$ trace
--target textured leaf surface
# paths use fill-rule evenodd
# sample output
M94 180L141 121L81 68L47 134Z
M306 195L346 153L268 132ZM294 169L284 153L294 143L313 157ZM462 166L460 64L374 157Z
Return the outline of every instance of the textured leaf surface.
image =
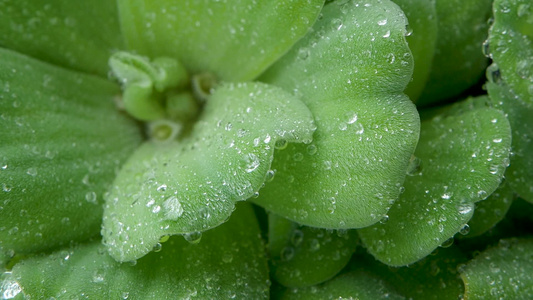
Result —
M124 47L120 32L116 2L105 0L77 1L49 0L51 1L29 0L22 1L16 0L2 0L0 4L0 46L14 50L45 61L73 69L106 76L108 71L107 62L112 52Z
M353 271L338 276L331 280L320 285L304 288L298 288L288 289L281 298L282 300L297 299L303 299L307 300L316 299L359 299L363 300L386 299L405 299L396 293L380 279L362 271Z
M292 287L301 287L313 285L323 282L335 276L347 264L355 250L358 240L355 230L330 230L301 226L288 220L270 213L269 218L269 245L268 249L272 260L271 271L274 279L285 286Z
M469 226L464 236L466 238L478 237L492 228L505 217L506 214L512 204L515 197L513 192L509 185L505 180L496 191L489 196L486 200L476 203L474 214L472 218L468 223Z
M533 299L533 277L530 276L533 272L533 241L530 237L529 238L513 239L501 240L498 246L487 250L483 252L468 263L462 271L461 275L465 284L465 298L474 300L479 299Z
M533 105L533 5L530 0L496 0L493 5L494 23L490 30L488 44L490 55L494 62L498 65L501 76L510 89L518 96L520 100L531 106Z
M349 1L340 6L334 2L325 6L322 17L315 25L312 32L296 45L288 54L269 70L261 79L292 91L306 103L315 117L317 128L312 145L291 145L277 155L272 167L277 171L274 181L266 185L256 203L275 213L304 225L326 228L354 228L368 226L379 221L399 194L409 159L413 152L418 139L419 129L419 119L413 103L402 93L411 77L413 59L405 42L405 17L396 5L388 1Z
M436 46L437 34L437 15L435 5L436 0L425 1L413 0L394 0L394 2L399 5L406 15L408 19L409 25L407 41L413 54L414 63L413 78L406 88L405 93L410 97L412 101L416 102L425 86L429 76Z
M181 237L173 237L163 245L157 253L152 253L134 263L119 263L109 256L100 241L65 249L49 255L30 258L15 265L9 276L3 284L9 283L13 290L17 285L21 289L20 293L33 299L48 299L52 297L70 299L81 296L98 299L184 299L188 297L204 299L224 298L251 299L264 299L268 297L268 272L262 241L259 236L259 228L252 209L246 205L241 205L227 223L205 234L200 244L190 244Z
M427 84L420 98L417 102L418 105L426 105L456 96L477 82L483 76L483 72L487 66L487 59L481 51L481 45L487 39L488 21L491 14L491 8L492 0L467 1L459 0L437 0L436 5L438 28L436 48L431 71Z
M421 163L417 172L411 173L404 183L405 191L388 213L388 222L359 230L359 235L370 253L384 263L395 266L406 265L415 262L429 254L436 248L461 230L472 216L475 202L485 199L498 187L508 162L511 139L509 123L501 111L490 108L480 108L469 104L473 100L457 104L448 114L443 114L422 123L420 141L415 154Z
M488 92L496 108L503 110L507 115L512 128L512 151L513 155L510 158L510 165L506 173L506 177L511 188L523 198L533 203L533 185L530 184L533 182L533 158L531 154L531 149L533 149L533 124L531 121L533 118L533 107L525 103L512 92L504 82L497 83L490 82L486 84ZM492 72L489 68L488 72Z
M467 257L459 250L455 247L440 249L433 254L418 262L405 267L396 268L392 268L375 260L367 254L356 254L350 263L350 268L357 270L363 270L380 278L392 287L400 294L409 299L432 299L436 300L445 299L458 299L460 295L464 294L464 285L457 270L457 265L467 262Z
M316 20L324 1L320 0L260 1L243 0L229 1L189 0L183 1L161 0L118 0L122 27L128 47L150 57L167 56L179 59L191 73L212 72L222 80L233 81L244 81L253 79L287 51L298 40L303 36Z
M4 49L0 49L0 141L0 231L0 252L7 253L11 256L16 253L26 253L50 248L98 234L102 215L102 196L114 178L115 172L140 142L141 138L137 125L117 110L113 99L120 91L117 86L94 76L84 75L52 66Z
M189 136L180 141L160 142L145 142L129 160L119 174L106 201L103 228L103 235L112 256L121 261L128 261L141 257L150 251L163 235L201 232L221 224L229 217L237 201L245 200L255 195L265 180L273 175L270 169L276 143L299 142L311 142L315 126L310 112L301 101L279 88L260 83L225 84L217 89L208 101L201 116Z

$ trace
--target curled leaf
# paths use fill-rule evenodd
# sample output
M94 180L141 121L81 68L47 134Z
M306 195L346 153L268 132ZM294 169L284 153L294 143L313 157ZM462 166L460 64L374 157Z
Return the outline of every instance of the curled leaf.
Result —
M135 152L119 173L106 200L102 234L112 256L121 262L139 258L151 251L162 235L185 234L196 234L222 224L231 214L237 201L245 200L255 195L263 183L273 172L270 168L276 143L310 142L315 128L311 114L301 101L279 88L262 83L225 84L216 89L206 104L203 112L190 134L180 140L163 142L148 141Z

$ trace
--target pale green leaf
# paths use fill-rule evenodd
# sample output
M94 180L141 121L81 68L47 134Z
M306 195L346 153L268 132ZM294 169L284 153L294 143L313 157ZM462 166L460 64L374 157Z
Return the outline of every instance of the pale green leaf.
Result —
M266 1L234 0L230 1L188 0L177 1L167 0L118 0L122 28L129 48L150 57L168 56L176 58L182 62L191 73L211 72L222 80L231 81L244 81L253 79L286 52L298 40L307 33L308 28L314 23L323 5L324 0L292 0L288 1L276 0Z
M119 263L109 256L100 241L92 242L61 250L51 254L29 258L15 265L2 284L12 290L19 290L19 294L32 299L72 299L81 296L92 299L186 299L187 297L203 299L268 299L268 273L262 240L259 237L259 228L252 209L247 205L240 205L228 222L204 235L200 244L192 244L177 236L160 245L157 253L152 253L133 263Z
M368 226L380 220L398 196L405 176L405 171L418 139L419 129L418 113L410 100L402 93L412 75L412 57L405 41L406 19L400 9L391 1L349 1L339 5L335 2L326 5L322 12L322 17L315 25L312 32L301 41L260 79L278 85L297 94L308 106L316 120L317 128L312 145L291 145L286 149L277 153L272 168L277 170L275 179L262 190L259 198L252 200L270 211L304 225L326 228L354 228Z
M162 235L181 234L195 234L220 225L229 217L234 208L235 202L248 199L256 194L265 180L274 173L270 169L276 143L301 142L310 143L315 128L311 114L301 101L279 88L262 83L244 83L240 84L225 84L216 89L205 105L203 112L191 133L181 140L165 142L150 141L141 146L125 165L114 182L114 186L106 200L103 228L104 241L109 247L111 255L118 260L125 261L136 259L151 251Z
M101 223L103 196L115 176L115 172L140 143L141 135L137 124L118 111L113 100L120 92L118 86L99 78L55 67L9 50L0 49L0 134L0 227L0 252L9 254L33 252L67 244L72 240L82 240L98 234Z
M471 101L481 100L485 104L484 99L470 99L469 101L457 104L448 113L444 113L422 123L420 140L415 155L420 164L405 181L405 191L388 213L389 218L388 222L359 230L360 237L370 253L384 263L395 266L407 265L417 261L426 256L462 229L472 216L474 209L474 203L487 198L499 185L508 162L511 139L511 135L509 123L503 113L494 109L470 104Z
M0 46L23 53L41 60L73 69L100 75L106 77L108 70L107 61L112 52L124 47L120 31L116 1L102 0L79 1L49 0L45 1L35 0L2 0L0 4Z

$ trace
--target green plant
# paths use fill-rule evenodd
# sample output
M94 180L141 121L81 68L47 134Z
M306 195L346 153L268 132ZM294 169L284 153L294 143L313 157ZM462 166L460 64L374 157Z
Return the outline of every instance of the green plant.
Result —
M533 197L533 160L529 154L533 133L533 5L526 0L465 1L367 0L184 1L168 0L19 1L0 0L0 218L0 265L4 270L0 292L2 298L103 298L107 299L242 298L393 298L434 299L481 298L531 298L532 292L533 249L530 229Z

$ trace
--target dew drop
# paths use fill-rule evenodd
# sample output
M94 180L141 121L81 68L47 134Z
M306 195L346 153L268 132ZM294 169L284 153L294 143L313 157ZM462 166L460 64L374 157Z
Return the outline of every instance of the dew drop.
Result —
M162 249L162 244L160 243L156 243L153 248L152 251L155 252L160 252Z
M292 234L291 239L291 243L296 247L297 247L302 243L304 236L303 232L300 230L296 229Z
M379 222L382 224L386 224L388 222L389 218L389 217L388 215L384 215L380 220Z
M284 139L278 139L277 141L276 139L275 146L274 144L275 149L281 150L286 149L288 145L288 141Z
M162 208L158 205L154 206L152 209L152 213L159 213L161 209Z
M201 241L202 235L202 233L200 232L193 232L185 234L183 236L186 241L192 244L197 244Z
M440 247L444 248L448 248L452 246L454 243L454 238L452 238L454 237L450 238L441 244Z
M466 235L470 232L470 228L468 224L466 224L460 229L459 233L462 235Z
M412 157L411 155L406 173L408 176L412 176L421 175L422 171L422 163L421 159L413 155Z
M281 260L284 261L290 261L294 256L294 248L290 247L284 247L281 252Z
M320 242L316 239L312 239L310 242L310 250L313 252L315 252L319 250L321 246L320 247Z
M183 214L184 210L179 200L176 196L171 196L165 200L163 204L164 210L165 219L172 220L177 220Z
M37 175L37 171L36 168L29 168L26 173L31 176L35 176Z
M157 190L158 192L162 193L166 192L167 188L167 185L165 184L163 184L159 186L158 185Z
M265 177L265 182L272 182L274 179L275 175L275 171L273 170L268 170Z
M85 196L86 201L90 203L96 204L97 202L97 194L93 191L89 192L87 192Z
M7 279L5 279L1 282L0 289L0 293L1 299L11 299L15 298L18 294L22 292L22 289L20 285L14 280L10 278L11 272L4 272L1 277Z

